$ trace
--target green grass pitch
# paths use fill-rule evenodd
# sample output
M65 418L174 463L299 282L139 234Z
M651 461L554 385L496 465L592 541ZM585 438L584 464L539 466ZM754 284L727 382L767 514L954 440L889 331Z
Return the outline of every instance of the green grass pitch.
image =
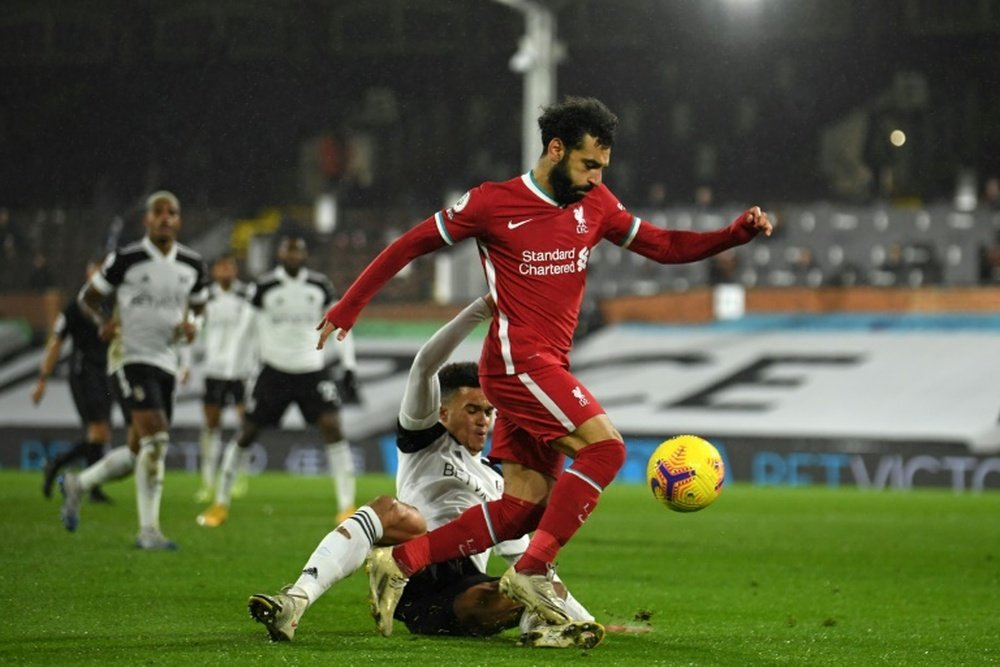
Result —
M58 521L59 499L42 499L39 474L1 472L2 537L0 663L70 665L462 665L979 665L1000 662L1000 494L954 495L947 491L873 492L819 488L770 488L730 485L712 508L690 515L675 514L658 505L643 486L612 485L591 519L559 557L559 571L577 596L601 621L649 628L648 634L610 635L601 646L588 652L517 648L515 630L487 639L412 637L400 623L391 639L377 636L367 610L365 576L358 573L333 588L305 616L293 643L269 644L264 629L247 617L246 598L253 592L273 592L293 579L319 540L334 526L331 481L269 473L251 480L249 496L235 502L230 521L219 529L200 529L193 519L201 508L191 500L198 480L192 475L168 472L162 515L165 533L182 545L177 553L142 553L131 547L135 529L134 485L131 480L106 487L116 506L84 505L80 529L69 535ZM367 475L358 481L360 499L393 490L391 478Z

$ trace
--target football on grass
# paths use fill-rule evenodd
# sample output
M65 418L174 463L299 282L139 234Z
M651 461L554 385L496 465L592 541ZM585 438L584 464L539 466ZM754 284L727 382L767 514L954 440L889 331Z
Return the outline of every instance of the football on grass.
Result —
M691 512L703 509L715 501L720 494L724 483L725 471L723 461L718 451L710 442L693 435L681 435L662 442L652 453L647 466L647 481L654 496L672 510L680 512Z

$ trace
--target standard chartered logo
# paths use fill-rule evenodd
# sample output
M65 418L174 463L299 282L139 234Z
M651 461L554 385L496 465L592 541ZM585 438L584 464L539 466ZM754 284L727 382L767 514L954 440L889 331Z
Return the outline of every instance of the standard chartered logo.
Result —
M583 246L578 250L574 248L543 251L524 250L518 270L521 275L534 276L547 276L585 272L589 258L589 247Z

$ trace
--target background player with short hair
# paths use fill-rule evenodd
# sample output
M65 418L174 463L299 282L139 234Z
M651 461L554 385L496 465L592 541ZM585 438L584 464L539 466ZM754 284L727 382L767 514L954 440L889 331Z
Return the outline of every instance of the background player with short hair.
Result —
M772 231L767 216L754 206L727 227L710 233L662 229L631 214L602 181L609 163L618 118L598 99L572 97L546 108L539 120L543 150L531 171L501 183L486 182L464 194L456 204L431 216L401 236L380 253L321 321L320 348L331 333L341 336L352 327L363 308L383 284L416 257L470 238L475 239L496 309L480 361L482 388L499 412L491 456L504 462L505 493L501 499L470 509L453 522L393 549L393 558L379 559L374 577L395 582L378 601L380 617L390 617L405 579L428 565L489 548L494 543L535 531L526 553L504 574L500 589L557 624L567 620L547 575L557 554L583 524L625 461L624 441L595 397L569 371L569 355L582 301L591 249L604 239L663 264L698 261ZM564 455L575 459L563 474Z
M196 334L198 324L189 317L200 315L207 299L207 269L199 254L176 241L182 223L179 199L169 191L158 191L148 197L144 219L146 234L143 239L112 252L100 272L94 274L80 297L81 306L96 323L105 339L110 338L118 325L100 314L96 308L105 297L115 295L120 323L123 364L116 377L131 412L132 426L138 439L138 451L135 465L139 527L136 545L143 550L174 550L178 546L163 535L159 523L160 505L165 468L164 459L170 441L169 434L178 365L176 346L181 339L190 344ZM80 485L76 476L66 475L61 486L64 494L63 519L68 530L74 530L78 522Z
M335 299L333 287L327 276L304 267L308 254L306 240L300 235L290 234L282 237L278 250L278 267L258 278L251 287L250 302L253 307L262 367L254 382L254 387L238 438L227 446L222 461L214 503L196 518L200 526L216 527L227 521L235 476L248 455L247 450L263 428L277 426L292 403L297 404L306 422L317 426L325 443L329 468L337 492L338 522L355 511L355 486L353 456L340 424L341 401L323 352L316 349L307 321L322 314ZM352 339L347 339L341 347L341 361L353 373L356 363Z
M205 307L204 325L201 333L204 349L203 425L200 436L200 468L202 483L195 497L197 502L208 502L212 499L222 445L221 424L223 411L229 404L233 406L241 423L243 417L246 386L256 360L251 307L247 299L248 286L238 279L238 268L236 259L230 252L217 257L212 263L211 274L213 281L209 287L209 297Z

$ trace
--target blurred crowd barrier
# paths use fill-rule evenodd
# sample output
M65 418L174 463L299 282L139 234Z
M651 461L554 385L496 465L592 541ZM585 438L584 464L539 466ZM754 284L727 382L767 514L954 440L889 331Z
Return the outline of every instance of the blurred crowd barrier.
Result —
M750 287L788 287L863 286L884 287L967 286L1000 283L1000 246L997 236L1000 231L1000 211L982 210L961 213L945 205L915 209L902 209L815 204L788 206L768 211L776 226L773 237L728 251L705 262L670 266L658 265L612 245L602 244L591 253L589 285L595 299L603 300L610 297L684 291L693 287L730 283ZM685 209L639 211L640 217L670 229L712 230L725 225L741 212L734 210L696 211Z
M746 308L823 312L839 309L954 310L956 289L1000 285L1000 211L989 209L961 212L947 205L907 209L818 203L787 205L767 211L776 225L774 235L693 264L660 265L606 242L596 247L590 255L587 308L601 307L605 319L620 320L632 298L671 294L675 313L689 311L695 320L712 318L712 292L718 285L734 285L746 290ZM86 262L142 235L141 212L109 221L87 210L14 212L7 223L0 286L0 318L26 318L34 328L50 322L60 303L75 294L82 283ZM403 210L343 210L337 228L329 233L314 232L310 209L287 209L270 225L249 225L231 212L208 209L185 209L181 240L210 257L234 248L242 261L245 279L270 267L277 236L290 227L307 232L311 241L310 266L329 275L339 289L345 288L387 243L421 218ZM375 304L459 304L482 292L484 286L474 246L468 244L417 260L379 294ZM666 229L711 230L725 226L742 211L737 207L704 209L690 207L635 211L639 216ZM976 300L994 303L972 288L967 309L978 310ZM936 303L930 295L940 289L949 291ZM247 238L247 227L259 230Z

